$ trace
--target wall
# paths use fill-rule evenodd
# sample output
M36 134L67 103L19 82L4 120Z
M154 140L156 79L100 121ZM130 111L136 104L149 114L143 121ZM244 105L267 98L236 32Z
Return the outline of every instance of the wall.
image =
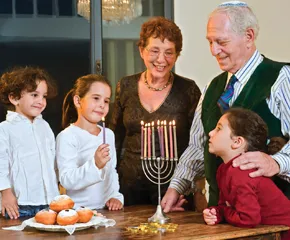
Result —
M180 74L195 80L201 89L216 75L220 72L220 71L215 59L211 55L206 37L206 30L207 18L210 13L216 6L225 1L217 0L212 0L208 1L200 0L174 0L174 9L175 21L182 30L184 41L183 51L179 59L176 64L176 72ZM266 0L248 0L247 2L256 14L258 18L260 26L260 32L257 41L257 46L261 53L274 60L286 61L290 62L290 29L289 31L290 16L289 12L290 8L290 0L278 0L274 1Z

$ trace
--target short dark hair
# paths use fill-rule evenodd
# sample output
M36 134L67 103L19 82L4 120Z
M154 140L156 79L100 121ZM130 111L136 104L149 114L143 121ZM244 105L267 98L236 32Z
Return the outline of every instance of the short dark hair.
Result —
M241 108L231 108L225 112L225 116L226 114L233 136L240 136L246 139L247 143L247 147L246 151L257 151L266 152L267 150L268 127L262 118L256 113L250 110Z
M8 71L2 74L0 81L0 101L10 110L14 110L14 106L9 100L9 95L16 99L20 99L23 91L32 92L36 90L39 83L39 81L45 81L47 85L48 90L47 94L47 98L54 98L57 94L57 87L54 81L48 73L43 69L36 67L27 66L25 67L15 67Z
M148 43L148 39L151 37L155 38L159 38L163 41L166 39L171 42L175 43L175 49L178 57L182 49L182 34L180 28L172 21L163 17L158 16L160 17L155 17L151 18L146 22L142 23L140 34L140 38L137 45L142 48L146 47Z

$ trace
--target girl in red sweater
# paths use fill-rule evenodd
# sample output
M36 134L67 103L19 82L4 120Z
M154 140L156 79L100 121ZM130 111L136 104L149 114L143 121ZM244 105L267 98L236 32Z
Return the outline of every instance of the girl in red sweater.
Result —
M286 142L283 138L277 137L271 139L270 143L267 147L267 139L268 133L267 126L263 120L255 113L249 110L238 108L231 108L222 116L217 124L216 128L209 133L209 149L210 153L220 156L224 162L219 167L217 173L217 182L220 190L218 206L205 209L203 212L205 222L209 225L215 225L225 220L227 222L235 226L242 227L254 227L259 224L276 225L285 225L290 226L290 202L287 198L269 177L262 177L250 178L249 173L256 170L242 170L232 167L232 161L241 154L248 151L257 151L266 152L273 154L282 148ZM282 239L290 239L290 230L282 234Z

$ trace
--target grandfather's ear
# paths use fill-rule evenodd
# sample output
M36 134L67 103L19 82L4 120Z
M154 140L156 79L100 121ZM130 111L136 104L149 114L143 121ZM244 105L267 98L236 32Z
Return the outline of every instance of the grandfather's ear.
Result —
M249 48L253 46L255 43L255 36L256 38L254 30L252 28L248 28L245 33L246 41L247 41L247 45Z

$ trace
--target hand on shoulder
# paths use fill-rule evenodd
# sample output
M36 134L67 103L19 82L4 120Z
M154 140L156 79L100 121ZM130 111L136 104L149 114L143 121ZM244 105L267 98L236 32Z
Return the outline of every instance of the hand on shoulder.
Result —
M256 171L249 173L250 177L258 177L260 176L271 177L279 173L280 169L278 164L271 156L266 154L266 153L255 151L257 152L248 152L244 153L233 161L233 167L240 167L241 170L257 169Z

